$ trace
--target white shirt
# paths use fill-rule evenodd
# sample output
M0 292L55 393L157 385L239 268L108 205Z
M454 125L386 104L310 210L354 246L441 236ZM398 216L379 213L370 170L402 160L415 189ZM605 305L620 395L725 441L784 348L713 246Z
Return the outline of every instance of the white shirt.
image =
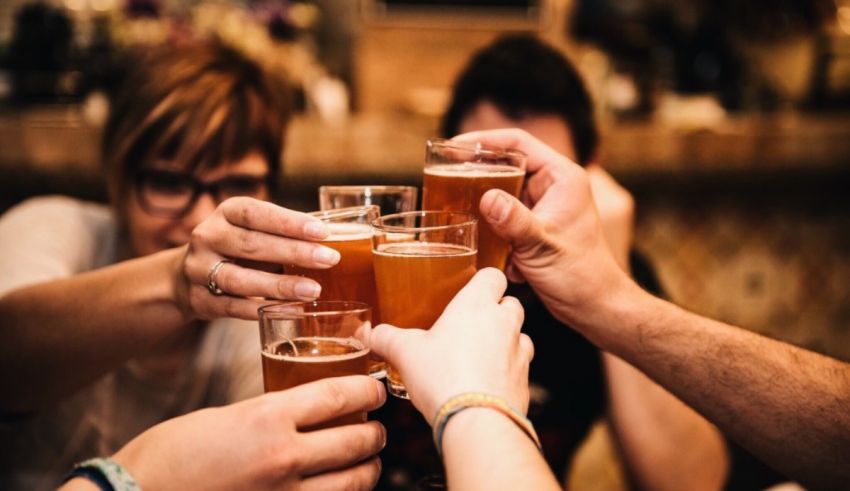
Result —
M256 322L220 318L201 329L194 352L182 367L169 373L151 369L151 360L130 360L119 369L100 378L54 406L27 416L0 419L0 490L25 490L54 489L75 463L91 457L111 455L139 433L164 420L204 407L226 404L262 393L259 332ZM113 264L117 261L118 225L109 207L56 196L31 199L11 209L0 218L0 296L22 287L67 277Z

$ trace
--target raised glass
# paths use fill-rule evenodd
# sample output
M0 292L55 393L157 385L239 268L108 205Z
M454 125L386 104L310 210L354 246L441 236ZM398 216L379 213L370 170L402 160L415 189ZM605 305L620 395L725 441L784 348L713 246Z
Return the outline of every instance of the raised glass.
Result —
M375 273L379 304L381 308L382 321L403 328L430 329L454 296L472 277L476 271L477 235L477 220L470 213L433 211L416 211L385 216L373 221L374 233L372 237ZM390 366L387 370L388 389L391 394L407 399L407 391L398 373Z
M368 344L366 339L371 328L371 308L362 302L315 301L311 302L292 302L268 305L259 309L259 317L264 385L266 392L289 389L299 385L331 377L368 374ZM337 418L322 424L322 428L366 422L366 413L355 413Z
M320 210L326 210L356 206L375 205L380 207L381 215L385 215L416 210L418 192L417 188L412 186L380 185L345 185L343 186L320 186L319 191L319 202Z
M423 186L423 209L469 212L480 218L479 205L482 195L490 189L498 188L516 197L520 195L526 171L526 157L522 152L491 147L476 143L466 143L440 139L430 139L426 145L426 157ZM504 270L510 251L509 244L497 236L485 220L480 220L477 268L494 267Z
M337 250L341 256L339 263L330 269L311 269L290 265L286 267L286 273L312 278L322 286L320 300L359 301L372 307L372 321L376 324L380 322L380 312L378 307L373 262L371 235L372 236L371 222L380 216L378 206L372 205L314 212L310 214L325 222L330 230L330 236L323 240L322 244ZM378 357L370 356L370 374L377 378L385 376L384 364Z

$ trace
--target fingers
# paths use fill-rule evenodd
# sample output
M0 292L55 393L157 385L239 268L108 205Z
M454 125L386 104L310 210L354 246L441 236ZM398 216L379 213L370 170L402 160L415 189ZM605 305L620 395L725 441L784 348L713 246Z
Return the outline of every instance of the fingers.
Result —
M220 255L227 257L248 258L255 260L286 265L292 264L303 267L324 269L336 265L340 259L339 252L329 247L313 242L280 236L238 227L225 225L220 232L199 238Z
M511 319L513 322L512 326L516 329L517 333L521 329L524 318L524 310L521 304L517 298L509 296L506 296L500 302L500 307L503 311L503 314L507 319Z
M378 481L381 471L381 462L378 456L350 468L326 473L310 477L302 480L299 489L303 491L323 491L331 489L358 490L370 490L374 488Z
M490 224L492 229L501 237L509 241L517 253L539 244L545 237L545 231L543 225L539 223L533 213L515 198L506 192L492 188L484 194L480 203L481 214Z
M295 423L298 428L308 427L316 425L337 417L357 412L370 411L382 406L386 398L385 390L382 383L370 377L360 375L354 376L330 378L306 384L281 392L279 396L287 402L280 407L285 407L288 415Z
M246 197L239 197L226 200L219 207L226 220L237 227L264 232L271 234L306 240L321 240L327 237L329 233L325 224L316 218L307 214L287 209L268 202Z
M563 165L570 161L562 156L526 131L515 129L501 129L471 132L456 136L452 140L471 142L480 142L485 145L520 150L528 156L527 163L527 169L530 173L534 173L544 167L557 163Z
M526 358L528 362L532 361L534 357L535 351L534 345L530 337L526 333L521 333L519 338L519 342L520 350Z
M206 286L194 285L189 292L190 301L194 314L200 319L210 320L222 317L227 317L248 320L258 320L258 308L269 304L268 300L260 298L244 298L227 295L217 296L212 296Z
M386 324L380 324L372 330L369 340L371 351L401 371L402 354L404 350L403 346L410 340L423 335L424 331L417 329L403 329Z
M301 467L302 475L312 475L330 469L336 469L345 468L376 455L384 448L386 441L386 430L378 421L371 421L364 424L350 425L315 431L303 434L299 441L299 451L305 459Z
M296 299L309 301L318 298L321 292L321 285L312 279L296 276L275 274L242 267L233 263L226 263L218 269L215 279L217 286L223 291L232 296L252 297L261 297L275 299ZM206 275L201 272L190 273L196 283L206 283L207 279Z
M505 274L509 282L517 284L521 284L526 282L526 280L515 264L511 261L509 261L506 267Z
M507 287L507 281L503 273L495 268L484 268L476 273L470 281L459 291L446 308L446 312L459 308L476 308L497 303L501 300Z

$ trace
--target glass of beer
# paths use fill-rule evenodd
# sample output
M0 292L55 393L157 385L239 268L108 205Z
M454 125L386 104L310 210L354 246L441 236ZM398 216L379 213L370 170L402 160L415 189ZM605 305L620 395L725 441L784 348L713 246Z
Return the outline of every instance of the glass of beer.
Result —
M366 339L371 328L371 308L362 302L322 301L309 302L292 302L268 305L259 309L260 336L262 349L262 364L265 392L283 390L325 378L350 375L368 375L368 350ZM365 412L345 415L323 424L322 428L366 422Z
M380 318L377 300L373 263L371 238L372 234L371 222L380 216L378 206L370 205L315 212L309 214L325 221L331 234L321 243L336 250L342 255L339 263L330 269L310 269L291 265L286 267L287 274L309 277L322 285L321 300L356 301L362 302L372 307L373 322L378 323ZM384 363L373 355L370 359L370 374L376 378L382 378L385 374Z
M436 211L417 211L384 216L374 221L372 238L375 273L382 321L403 328L429 329L439 317L449 302L476 272L477 234L477 219L469 213ZM388 391L398 397L407 398L407 391L397 372L390 365L387 370Z
M379 206L381 215L385 215L416 210L418 191L415 186L353 185L344 186L319 186L319 202L320 210L327 210L347 207L373 205Z
M432 139L427 141L422 208L428 210L447 210L468 212L480 218L479 205L482 196L488 189L497 188L519 197L526 170L526 157L522 152L490 147L475 143L456 142L442 139ZM509 244L497 236L486 222L482 219L479 223L479 243L477 268L494 267L504 270L510 251Z

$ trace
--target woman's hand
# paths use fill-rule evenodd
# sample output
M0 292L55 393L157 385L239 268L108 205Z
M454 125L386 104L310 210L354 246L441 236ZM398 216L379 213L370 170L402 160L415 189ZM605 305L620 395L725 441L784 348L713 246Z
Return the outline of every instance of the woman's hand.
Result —
M334 266L340 259L339 252L314 242L325 238L328 234L325 224L314 217L253 198L239 197L229 199L221 203L212 215L194 228L190 241L175 267L177 305L188 319L210 319L220 317L257 319L257 308L269 302L263 299L282 299L315 300L321 292L321 286L312 279L273 273L268 271L279 271L282 265L296 265L307 268L322 269ZM223 293L219 295L213 294L208 286L211 278ZM228 260L215 271L215 265L222 260Z
M504 274L493 268L487 268L478 272L451 302L431 330L403 329L384 324L377 326L370 336L371 348L399 371L414 405L430 424L439 407L453 396L466 392L482 392L502 397L524 414L528 406L528 368L533 355L533 344L527 335L520 333L524 312L518 301L512 297L503 297L507 284Z
M383 426L376 421L306 432L300 430L350 413L374 410L384 403L386 395L382 384L366 376L353 376L321 380L279 392L271 393L228 406L201 410L157 425L136 437L112 458L127 469L143 489L170 490L201 489L295 489L306 490L343 489L372 489L380 474L381 465L377 454L385 445L386 435Z

